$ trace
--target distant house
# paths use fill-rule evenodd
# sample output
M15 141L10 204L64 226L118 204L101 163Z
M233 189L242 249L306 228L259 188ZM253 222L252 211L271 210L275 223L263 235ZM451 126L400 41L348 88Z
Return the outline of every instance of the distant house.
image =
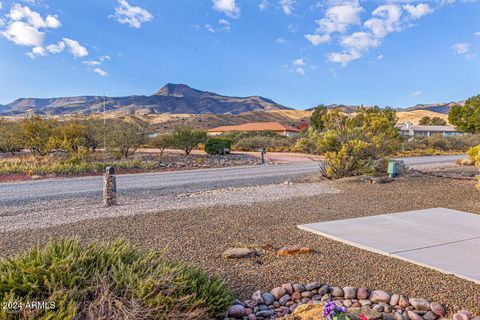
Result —
M239 125L233 126L222 126L208 130L207 134L211 136L218 135L228 132L259 132L270 131L275 132L282 135L290 137L297 136L301 130L288 126L282 124L278 122L259 122L255 123L247 123Z
M450 136L463 135L463 133L458 131L455 126L447 126L449 125L444 126L426 125L414 125L410 123L406 123L398 127L401 135L405 137L420 137L441 136L446 137Z

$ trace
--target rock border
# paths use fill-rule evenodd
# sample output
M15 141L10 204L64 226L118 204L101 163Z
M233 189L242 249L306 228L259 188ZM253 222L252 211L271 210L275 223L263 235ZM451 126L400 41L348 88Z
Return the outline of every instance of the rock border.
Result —
M236 300L226 313L225 320L256 320L279 319L292 314L300 305L322 305L332 300L337 306L346 308L348 313L365 313L368 320L444 320L446 315L445 309L440 303L432 302L419 298L409 298L405 295L391 293L381 290L371 290L367 288L343 287L331 286L317 282L306 284L287 284L274 288L269 292L255 291L250 298L244 301ZM473 317L466 309L453 314L452 320L480 320L480 316Z

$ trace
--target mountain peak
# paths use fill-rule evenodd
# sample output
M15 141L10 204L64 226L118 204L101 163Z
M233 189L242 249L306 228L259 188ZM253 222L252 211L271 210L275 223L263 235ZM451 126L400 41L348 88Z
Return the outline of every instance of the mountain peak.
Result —
M168 83L164 86L157 92L153 95L162 96L185 97L196 97L200 96L206 92L192 88L187 85L183 84Z

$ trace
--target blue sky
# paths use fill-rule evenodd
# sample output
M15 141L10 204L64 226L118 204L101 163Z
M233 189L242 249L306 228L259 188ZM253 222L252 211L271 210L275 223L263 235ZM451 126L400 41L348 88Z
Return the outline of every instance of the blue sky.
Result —
M184 83L199 89L235 96L262 95L287 106L301 109L320 104L339 103L405 107L420 103L456 101L480 93L480 1L468 0L400 1L312 0L92 0L73 1L27 0L0 1L0 104L6 104L20 97L52 97L82 95L102 95L115 96L152 94L167 82Z

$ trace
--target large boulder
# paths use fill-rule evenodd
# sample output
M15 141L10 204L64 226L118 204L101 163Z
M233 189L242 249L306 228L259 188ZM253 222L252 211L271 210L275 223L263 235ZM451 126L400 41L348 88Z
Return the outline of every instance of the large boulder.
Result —
M389 303L391 298L390 294L388 292L381 290L375 290L371 292L368 299L374 303L378 303L382 302L385 303Z

